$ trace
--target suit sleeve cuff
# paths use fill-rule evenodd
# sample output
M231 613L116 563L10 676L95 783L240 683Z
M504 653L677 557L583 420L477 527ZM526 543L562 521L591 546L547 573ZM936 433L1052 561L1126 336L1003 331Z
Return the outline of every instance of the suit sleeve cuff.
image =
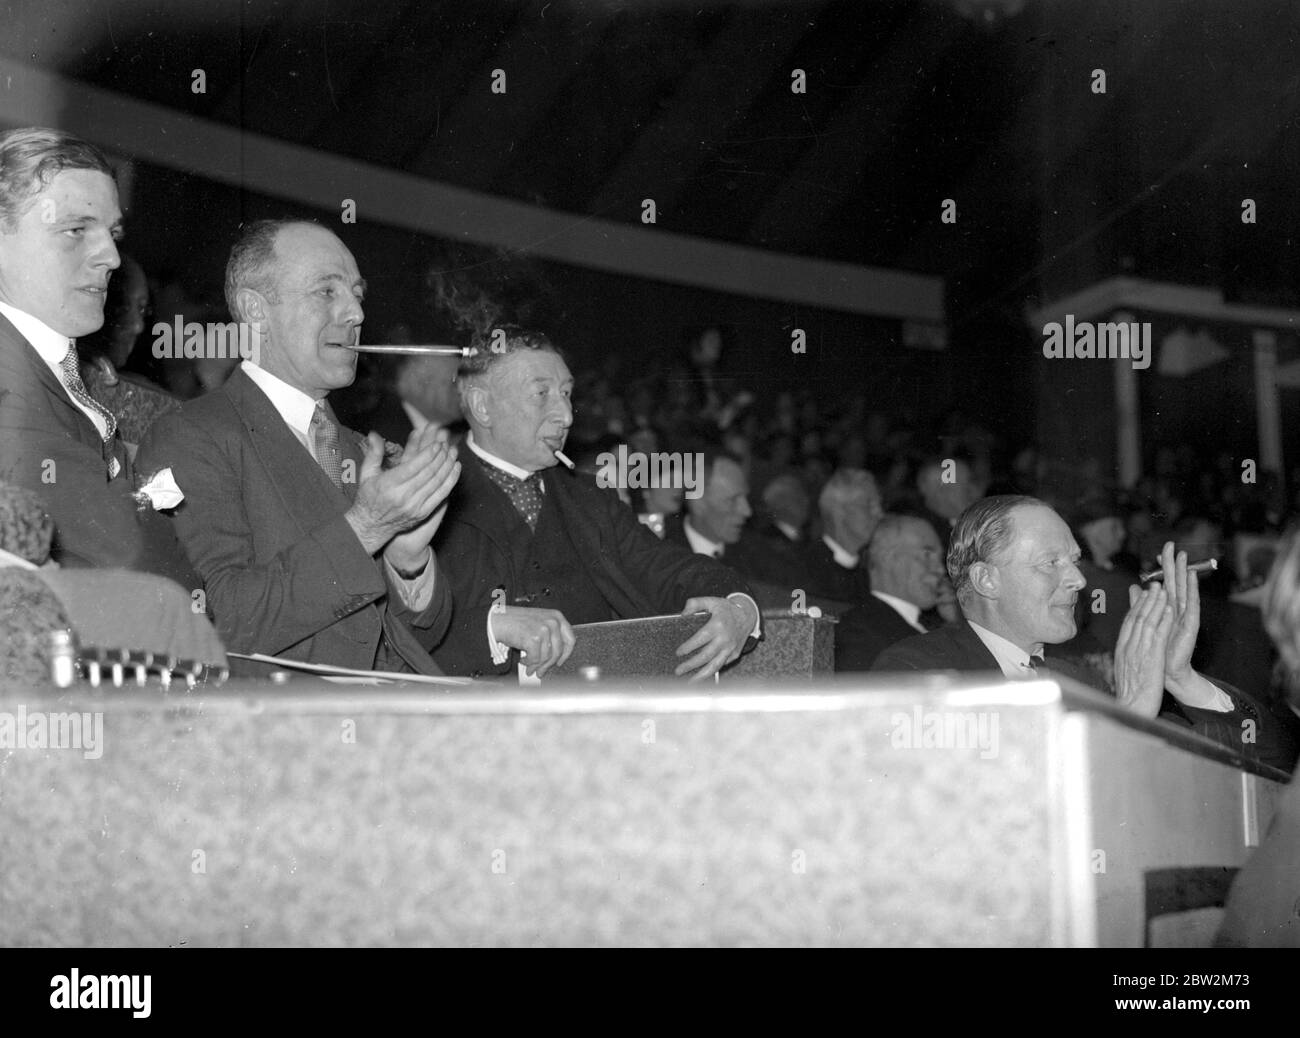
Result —
M1196 673L1187 686L1178 692L1170 691L1179 702L1186 706L1213 712L1228 713L1235 709L1232 698L1201 674Z
M762 635L762 616L756 602L750 595L738 592L727 595L728 600L734 600L746 602L755 610L756 621L753 629L748 636L757 640Z
M507 662L509 657L509 647L500 642L496 639L493 627L494 609L489 609L486 623L488 643L490 648L493 665L501 665Z
M403 604L413 612L419 613L428 607L432 599L436 581L437 568L431 555L423 571L416 577L409 579L402 577L388 560L384 560L385 571L388 576L390 585L395 589Z

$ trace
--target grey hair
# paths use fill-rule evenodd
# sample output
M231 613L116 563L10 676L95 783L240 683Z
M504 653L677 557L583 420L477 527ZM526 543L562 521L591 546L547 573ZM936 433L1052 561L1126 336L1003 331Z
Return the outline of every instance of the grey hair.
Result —
M66 132L43 127L25 127L0 134L0 229L12 233L27 203L64 170L93 170L114 178L114 171L107 157L95 146Z
M947 571L956 594L960 600L971 591L970 570L975 563L989 561L1005 552L1010 545L1013 531L1012 514L1016 508L1024 506L1050 507L1040 499L1026 495L995 495L981 500L967 508L958 519L953 529L946 560Z
M297 219L260 219L245 224L241 229L240 236L232 248L226 268L224 290L227 306L232 317L237 321L243 319L236 306L238 292L243 289L253 289L273 303L279 302L275 277L276 253L275 244L281 229L297 224L309 224L313 221Z
M836 471L825 484L819 496L818 502L819 510L824 519L829 515L841 511L843 506L865 493L870 492L878 495L879 491L874 477L865 469L843 468Z

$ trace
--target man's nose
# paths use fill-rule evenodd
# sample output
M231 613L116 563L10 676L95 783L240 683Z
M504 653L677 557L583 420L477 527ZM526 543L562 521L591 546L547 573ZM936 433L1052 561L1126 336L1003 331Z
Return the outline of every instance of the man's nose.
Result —
M1088 584L1086 579L1077 565L1071 564L1066 574L1063 584L1067 587L1073 590L1081 590Z
M742 519L747 519L752 516L753 512L747 498L741 497L739 500L739 506L738 513Z
M361 301L354 295L350 295L345 307L343 319L343 323L351 325L359 325L363 323L364 319L364 312Z
M552 409L552 416L556 418L565 429L569 428L572 424L573 418L573 408L570 400L560 397Z
M111 234L105 231L97 244L90 262L93 266L105 268L109 271L115 270L120 266L121 260L117 246Z

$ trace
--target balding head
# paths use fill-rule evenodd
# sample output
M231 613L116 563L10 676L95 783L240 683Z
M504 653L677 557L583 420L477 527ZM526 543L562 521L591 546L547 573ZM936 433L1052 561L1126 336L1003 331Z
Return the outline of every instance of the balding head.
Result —
M935 605L944 574L942 544L930 522L918 517L886 514L875 529L867 552L867 564L872 590L892 595L917 606L923 611Z

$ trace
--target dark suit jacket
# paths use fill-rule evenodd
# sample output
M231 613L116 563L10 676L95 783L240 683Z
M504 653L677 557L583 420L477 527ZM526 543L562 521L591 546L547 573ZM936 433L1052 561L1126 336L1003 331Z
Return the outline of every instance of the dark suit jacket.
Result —
M150 469L170 468L186 500L174 511L176 527L203 580L218 629L230 650L281 655L291 659L362 669L373 668L382 633L408 666L419 673L439 673L428 653L441 637L451 617L446 576L439 572L431 604L416 615L389 588L382 560L369 556L344 517L356 492L355 481L338 490L276 411L269 398L239 369L222 387L158 420L139 449L140 463ZM360 435L341 426L341 449L359 475L363 452Z
M594 477L556 467L543 471L544 492L553 499L576 550L575 557L585 568L616 619L679 613L690 597L719 597L751 590L731 568L657 538L612 491L599 488ZM512 672L519 660L515 652L501 665L493 664L486 634L487 615L494 603L494 590L503 589L507 606L516 602L521 560L511 556L510 530L523 522L505 494L487 477L477 456L466 446L460 452L462 473L436 541L439 560L450 581L455 610L451 627L434 656L449 673L476 675Z
M134 499L135 471L120 434L105 444L93 422L75 404L37 352L9 321L0 316L0 479L30 490L42 497L56 528L52 557L69 567L116 567L151 572L174 580L189 590L200 584L167 520L150 508L140 509ZM116 476L109 478L109 466L114 459L120 468Z
M910 637L889 647L877 659L871 670L881 672L946 670L1002 673L995 658L966 621ZM1259 750L1271 744L1266 738L1254 743L1242 744L1242 723L1249 719L1261 736L1266 735L1259 709L1237 689L1221 681L1214 684L1232 697L1234 710L1224 713L1199 709L1178 703L1166 692L1160 714L1161 719L1192 727L1199 733L1247 755L1265 759ZM1101 691L1107 691L1099 675L1080 663L1052 652L1055 646L1045 646L1046 668Z
M861 565L851 571L837 563L831 550L820 537L801 546L803 586L809 595L858 605L864 603L870 595L870 582L865 566Z
M890 646L905 639L920 634L892 606L870 594L867 600L840 616L835 632L835 668L837 672L870 670L877 657Z
M1235 879L1225 907L1226 911L1215 942L1219 947L1279 947L1300 948L1300 918L1295 907L1300 891L1300 772L1296 772L1283 793L1266 837Z

